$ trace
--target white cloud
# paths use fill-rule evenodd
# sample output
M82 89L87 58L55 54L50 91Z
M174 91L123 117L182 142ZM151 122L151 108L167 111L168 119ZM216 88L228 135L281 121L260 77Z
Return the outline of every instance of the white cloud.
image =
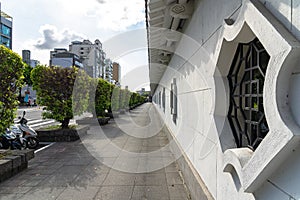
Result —
M18 2L14 0L4 0L3 6L8 13L14 17L14 33L13 49L21 55L22 48L31 50L33 59L38 59L44 64L49 63L49 50L58 47L67 48L71 41L86 39L93 41L97 39L104 43L112 37L130 29L134 29L136 24L140 24L145 21L145 4L143 0L62 0L43 1L29 0L25 0L24 5L18 7ZM126 41L133 37L131 34ZM28 9L33 11L28 13Z
M98 3L94 7L90 9L86 12L87 16L96 17L98 21L98 28L103 29L117 31L122 31L127 29L128 27L133 26L141 22L145 21L145 13L144 15L145 6L144 1L140 0L94 0Z
M72 41L77 40L81 40L86 37L83 36L83 35L70 30L66 29L59 31L56 26L55 26L47 24L42 26L41 26L39 31L42 35L42 37L33 42L33 46L38 49L52 49L56 47L65 46L67 46Z

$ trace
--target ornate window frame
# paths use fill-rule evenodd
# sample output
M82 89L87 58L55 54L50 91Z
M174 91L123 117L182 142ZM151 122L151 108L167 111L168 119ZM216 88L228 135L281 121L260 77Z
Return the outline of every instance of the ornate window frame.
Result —
M236 50L235 55L231 64L228 76L227 76L229 84L230 96L230 101L228 115L228 119L237 147L248 147L254 151L269 131L268 125L265 117L263 101L263 93L264 81L269 59L270 57L266 50L257 38L256 38L248 43L239 43Z
M218 128L223 123L228 123L227 118L228 109L224 106L219 106L220 101L224 105L224 96L220 97L218 93L227 95L229 100L229 86L226 82L227 71L222 67L228 65L233 60L229 58L235 51L238 43L243 42L248 42L257 37L263 45L270 56L265 77L263 96L264 107L266 119L270 130L255 151L248 148L231 148L224 151L223 158L223 171L229 173L233 176L237 176L243 191L252 193L264 183L267 179L284 161L300 141L300 128L295 121L291 112L289 104L289 87L291 75L293 70L298 63L300 52L300 44L272 14L257 0L246 0L241 8L238 17L234 19L235 23L231 25L224 24L223 35L222 33L223 40L218 47L219 55L216 62L217 66L214 77L216 90L221 92L215 93L215 102L218 121L214 120ZM227 105L229 108L229 101Z

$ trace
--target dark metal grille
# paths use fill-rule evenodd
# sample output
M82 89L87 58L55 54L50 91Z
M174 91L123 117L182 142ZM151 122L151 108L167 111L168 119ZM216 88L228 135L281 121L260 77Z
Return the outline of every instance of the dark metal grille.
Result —
M228 118L235 140L237 147L248 147L255 150L269 130L267 122L265 117L263 103L263 91L265 75L268 63L270 57L258 39L257 38L249 43L239 43L229 72L228 77L230 92L230 103L229 107Z

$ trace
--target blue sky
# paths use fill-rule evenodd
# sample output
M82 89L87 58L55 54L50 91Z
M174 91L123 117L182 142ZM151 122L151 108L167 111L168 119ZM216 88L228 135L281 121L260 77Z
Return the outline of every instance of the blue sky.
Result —
M0 0L1 4L2 10L13 17L13 50L21 55L22 49L30 49L32 59L40 60L42 64L49 64L49 52L54 48L67 48L71 41L76 40L88 39L92 41L98 39L103 43L103 47L109 57L119 62L122 67L122 76L128 76L128 73L133 73L135 68L139 68L144 65L145 73L138 76L143 76L144 83L148 81L147 51L146 46L146 41L144 4L144 0L53 0ZM113 40L113 38L124 38L121 42L121 46L127 46L128 52L122 52L122 55L116 55L112 54L106 49L105 45L107 41ZM139 89L138 85L131 85L125 81L122 85L128 85L132 90ZM136 37L139 37L140 49L130 49L135 47ZM138 33L132 37L136 29ZM118 49L117 45L112 49Z

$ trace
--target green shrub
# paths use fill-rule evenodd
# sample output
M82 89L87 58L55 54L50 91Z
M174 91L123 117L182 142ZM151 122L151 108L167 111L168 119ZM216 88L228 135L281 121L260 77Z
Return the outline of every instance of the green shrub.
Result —
M112 92L111 101L111 107L112 111L119 111L120 107L120 89L117 85L116 88L115 86Z
M107 110L108 111L111 105L111 84L108 82L100 78L98 80L98 84L96 89L95 98L95 110L97 117L101 117L105 116L105 110Z
M18 96L17 89L21 87L22 85L23 74L24 68L24 64L21 59L19 55L15 53L11 50L7 48L0 44L0 134L2 134L6 128L12 124L15 117L16 110L19 103L18 100Z

